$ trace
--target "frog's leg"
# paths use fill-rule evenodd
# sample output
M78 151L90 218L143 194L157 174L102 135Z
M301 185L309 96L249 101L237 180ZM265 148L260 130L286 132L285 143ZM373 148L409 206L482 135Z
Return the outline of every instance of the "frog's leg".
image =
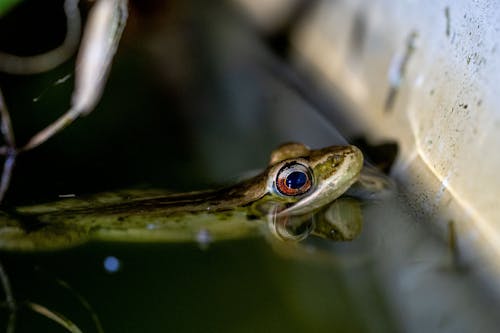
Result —
M77 226L68 225L50 224L40 222L34 218L33 219L11 215L5 212L0 211L0 248L8 250L28 251L39 250L50 250L71 247L84 243L89 239L88 232Z
M347 197L341 197L323 209L314 216L314 227L311 234L319 237L336 241L352 241L360 235L363 225L363 220L360 202L355 199Z
M360 174L358 181L350 187L346 194L360 199L373 200L380 199L395 192L395 185L392 179L387 176L374 167L365 165Z

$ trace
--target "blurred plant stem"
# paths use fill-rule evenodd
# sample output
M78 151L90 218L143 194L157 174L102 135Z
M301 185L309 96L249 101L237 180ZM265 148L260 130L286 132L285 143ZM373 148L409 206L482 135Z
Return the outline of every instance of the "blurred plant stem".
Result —
M17 154L35 148L75 121L79 116L89 114L99 101L106 82L110 67L125 25L128 13L127 6L127 0L99 0L90 11L76 62L75 75L75 85L69 110L52 123L31 137L24 146L16 147L12 128L9 113L0 90L0 112L2 123L1 131L6 144L0 148L0 154L6 155L0 185L0 202L2 201L9 186L13 168ZM49 70L67 60L76 46L80 32L80 17L77 0L66 0L64 5L67 18L68 26L65 40L61 46L49 52L31 57L20 57L0 53L0 70L10 73L19 74L33 74Z
M23 75L42 73L53 69L69 59L74 53L78 46L81 28L81 22L80 13L78 7L78 0L66 0L64 3L64 10L66 17L66 34L63 43L54 49L41 54L30 56L21 56L0 52L0 71L12 74Z

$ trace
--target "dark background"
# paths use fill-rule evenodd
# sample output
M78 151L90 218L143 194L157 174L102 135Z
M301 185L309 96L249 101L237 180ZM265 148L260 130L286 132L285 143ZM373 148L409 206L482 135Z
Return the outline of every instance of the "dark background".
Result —
M19 156L5 206L55 200L62 194L83 194L134 187L160 187L179 191L211 187L233 181L247 171L265 167L271 150L282 142L294 140L316 147L344 143L336 129L318 111L318 105L334 113L334 108L323 100L314 102L315 89L311 84L306 91L289 80L287 32L292 22L273 34L260 32L235 6L224 1L135 1L130 3L130 16L101 101L95 110L37 148ZM19 305L17 332L61 332L65 331L47 318L26 310L25 301L36 302L69 318L85 332L96 332L90 313L73 294L81 294L95 311L107 332L389 332L397 329L369 267L348 265L347 271L336 260L325 262L306 255L307 260L278 256L263 239L216 242L203 252L196 244L89 244L65 251L34 253L0 253L1 261L11 281L14 295ZM54 86L56 81L73 72L75 61L71 60L46 74L23 76L0 74L0 85L11 114L17 142L21 145L69 108L73 78ZM29 55L49 50L59 44L64 36L65 22L61 1L24 1L0 19L0 44L2 50L21 55ZM123 268L113 275L104 271L103 260L110 254L120 259ZM347 258L360 256L362 245L346 248ZM0 312L0 330L6 323L8 311ZM90 5L84 1L81 5L84 18ZM71 291L60 286L58 278L70 285Z
M19 157L5 204L28 203L55 199L60 194L82 194L136 186L159 187L177 190L195 189L229 182L247 171L264 167L271 150L284 141L300 141L313 146L321 146L343 143L331 123L323 119L284 76L276 75L276 63L279 71L287 67L283 50L286 33L278 32L279 39L259 33L236 7L223 1L137 1L130 4L130 16L101 101L90 115L82 118L41 146ZM54 85L56 81L74 72L74 58L49 73L28 76L0 75L0 85L10 111L18 145L25 143L32 135L46 126L69 108L73 83L73 76L61 84ZM0 20L0 43L2 50L21 55L37 54L57 46L64 39L65 20L61 1L24 1ZM84 17L90 4L84 2L81 6Z

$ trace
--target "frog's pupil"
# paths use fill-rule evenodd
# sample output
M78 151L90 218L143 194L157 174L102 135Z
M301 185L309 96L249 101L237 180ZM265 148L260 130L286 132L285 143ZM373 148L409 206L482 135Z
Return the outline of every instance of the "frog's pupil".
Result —
M291 173L290 173L286 179L286 186L289 188L294 189L298 189L305 185L307 181L307 175L303 172L295 171Z

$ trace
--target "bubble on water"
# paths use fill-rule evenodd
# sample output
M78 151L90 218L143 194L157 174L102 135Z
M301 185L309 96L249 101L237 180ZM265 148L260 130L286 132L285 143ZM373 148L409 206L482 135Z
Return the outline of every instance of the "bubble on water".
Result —
M206 250L210 244L213 240L213 238L210 232L206 229L203 229L199 230L196 236L196 240L198 244L202 250Z
M121 263L119 259L113 256L109 256L105 258L103 264L105 270L109 273L115 273L119 271L121 267Z
M304 246L306 252L310 254L316 253L317 252L317 248L312 245L308 245Z

